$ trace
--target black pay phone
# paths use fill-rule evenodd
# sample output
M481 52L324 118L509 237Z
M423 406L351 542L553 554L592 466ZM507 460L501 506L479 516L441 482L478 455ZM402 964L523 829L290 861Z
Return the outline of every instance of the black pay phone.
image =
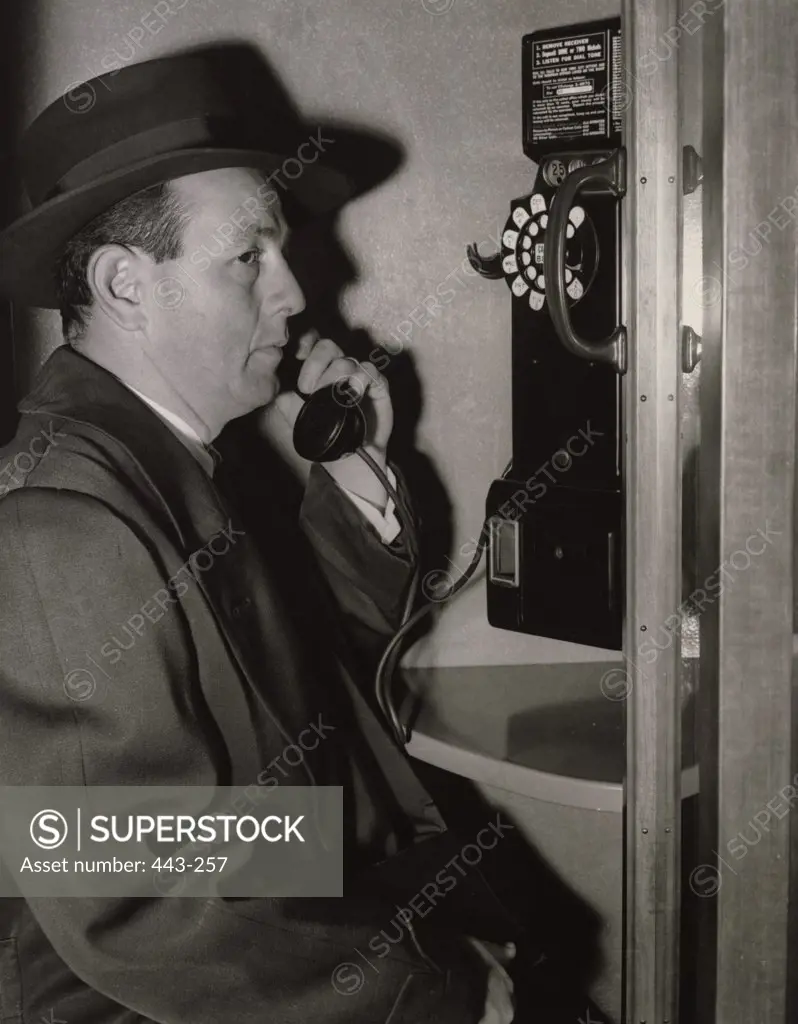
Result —
M623 526L621 384L627 361L626 331L620 326L621 198L625 191L625 152L622 146L622 64L620 18L531 33L522 40L523 152L538 165L531 192L511 202L500 253L484 258L470 245L469 260L482 276L505 279L512 294L512 461L504 477L491 485L486 505L488 620L496 627L611 649L622 648L623 590Z

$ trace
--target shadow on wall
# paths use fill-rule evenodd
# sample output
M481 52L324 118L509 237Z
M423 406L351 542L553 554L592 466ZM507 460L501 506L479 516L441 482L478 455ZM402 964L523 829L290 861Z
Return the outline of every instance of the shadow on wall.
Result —
M341 292L357 279L358 268L353 257L346 252L338 236L335 214L294 228L287 258L306 296L306 310L291 321L293 338L313 326L357 359L371 362L388 378L398 415L391 452L407 479L422 524L423 563L433 567L449 552L452 537L451 504L430 462L415 447L415 432L425 401L421 383L409 353L384 351L366 327L350 327L340 310ZM485 877L507 908L512 908L515 934L520 944L516 982L519 1001L518 1022L540 1018L561 1024L575 1024L581 1014L598 1023L608 1019L584 995L600 968L598 939L602 924L592 910L561 881L523 840L507 839L505 854ZM303 489L257 434L258 414L230 423L218 444L225 457L224 475L233 470L239 507L253 537L280 531L274 516L298 514ZM413 766L435 798L456 833L467 834L484 823L487 808L472 784L423 765ZM347 160L360 176L359 188L370 188L399 165L402 150L395 144L382 139L384 162L380 163L378 150L353 138ZM297 551L285 552L285 564L269 566L281 581L281 593L290 593L291 580L298 589L294 603L310 621L320 622L321 611L312 610L306 572L299 568ZM228 54L238 71L254 77L242 85L242 95L257 95L257 75L273 75L250 49L232 46ZM286 386L295 372L290 346L281 368ZM367 669L360 677L361 688L370 696L371 674ZM336 141L336 159L343 157ZM290 203L286 213L292 221Z
M24 209L22 191L15 165L16 142L21 131L20 114L24 89L30 73L37 25L38 5L34 0L13 0L4 6L2 42L0 42L0 94L3 98L0 111L0 222L5 226ZM21 396L16 394L13 325L11 304L3 299L0 303L0 444L5 444L13 435L18 417L15 404Z
M292 356L296 339L311 326L340 345L347 354L372 365L388 379L397 415L390 453L407 480L417 516L422 524L421 541L422 579L427 570L442 565L453 544L452 506L431 461L415 447L416 428L423 410L423 390L410 352L382 348L367 326L351 326L342 315L340 304L343 291L359 278L355 258L344 249L338 234L337 211L303 222L285 189L277 190L293 232L286 256L306 298L306 309L290 321L292 339L280 370L286 387L299 369ZM324 135L335 139L329 148L332 162L343 167L355 184L355 196L361 195L389 178L404 161L402 144L373 130L327 121ZM293 120L303 121L289 94L261 54L249 45L230 42L192 49L213 55L222 75L232 77L249 110L258 111L258 96L280 94L280 104ZM219 442L221 449L252 445L258 413L229 425ZM286 475L284 486L289 490L292 484Z

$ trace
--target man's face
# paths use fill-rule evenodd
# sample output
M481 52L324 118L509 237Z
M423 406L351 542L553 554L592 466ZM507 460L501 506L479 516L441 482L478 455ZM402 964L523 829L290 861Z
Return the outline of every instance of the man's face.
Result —
M153 267L152 293L146 297L151 358L168 381L204 419L204 411L227 421L269 403L279 391L276 373L287 337L286 319L304 308L304 297L282 254L288 231L275 193L262 188L264 178L256 169L230 168L199 173L174 180L173 188L187 209L188 222L184 230L183 257Z

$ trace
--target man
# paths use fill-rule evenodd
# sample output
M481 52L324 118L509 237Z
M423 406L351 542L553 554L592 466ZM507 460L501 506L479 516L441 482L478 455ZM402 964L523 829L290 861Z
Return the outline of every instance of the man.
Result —
M302 533L282 515L281 493L266 479L260 517L269 527L261 550L216 474L213 441L228 423L268 405L277 444L286 442L302 402L295 392L279 394L277 377L289 321L305 303L283 252L289 228L268 175L298 151L304 137L275 117L261 146L202 55L132 65L93 83L90 110L59 100L42 113L25 136L23 159L33 209L0 235L0 285L11 299L61 310L67 344L51 356L25 400L17 435L1 454L0 571L5 599L0 634L0 785L243 785L273 777L284 785L345 785L347 796L347 867L353 875L418 839L430 808L372 710L369 692L360 695L334 672L335 659L350 656L347 638L356 637L364 664L372 664L399 621L413 569L412 546L380 481L358 457L311 468L300 514ZM149 899L9 899L0 910L0 1016L3 1020L183 1024L270 1022L504 1022L512 1019L511 982L486 945L470 943L439 921L410 923L357 991L341 973L396 916L396 904L352 895L340 901L180 898L154 895ZM333 342L308 333L300 339L298 389L307 394L347 376L364 394L368 452L397 484L386 455L394 417L386 382L370 368L348 360ZM346 193L346 176L319 159L292 182L292 198L306 212ZM295 571L285 573L285 549L295 553Z

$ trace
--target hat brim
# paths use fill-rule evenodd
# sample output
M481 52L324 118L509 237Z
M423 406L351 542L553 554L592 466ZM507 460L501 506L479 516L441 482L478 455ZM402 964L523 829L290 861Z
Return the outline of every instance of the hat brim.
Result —
M58 308L55 280L52 271L67 242L83 227L105 210L135 192L161 182L196 173L228 167L251 167L267 171L279 170L286 161L286 155L242 149L222 149L209 147L159 154L51 199L13 222L0 233L0 291L13 301L44 308ZM286 173L280 175L280 182L295 196L301 207L311 214L322 214L336 209L354 194L355 188L350 177L332 166L307 163L302 165L300 174L291 180Z

